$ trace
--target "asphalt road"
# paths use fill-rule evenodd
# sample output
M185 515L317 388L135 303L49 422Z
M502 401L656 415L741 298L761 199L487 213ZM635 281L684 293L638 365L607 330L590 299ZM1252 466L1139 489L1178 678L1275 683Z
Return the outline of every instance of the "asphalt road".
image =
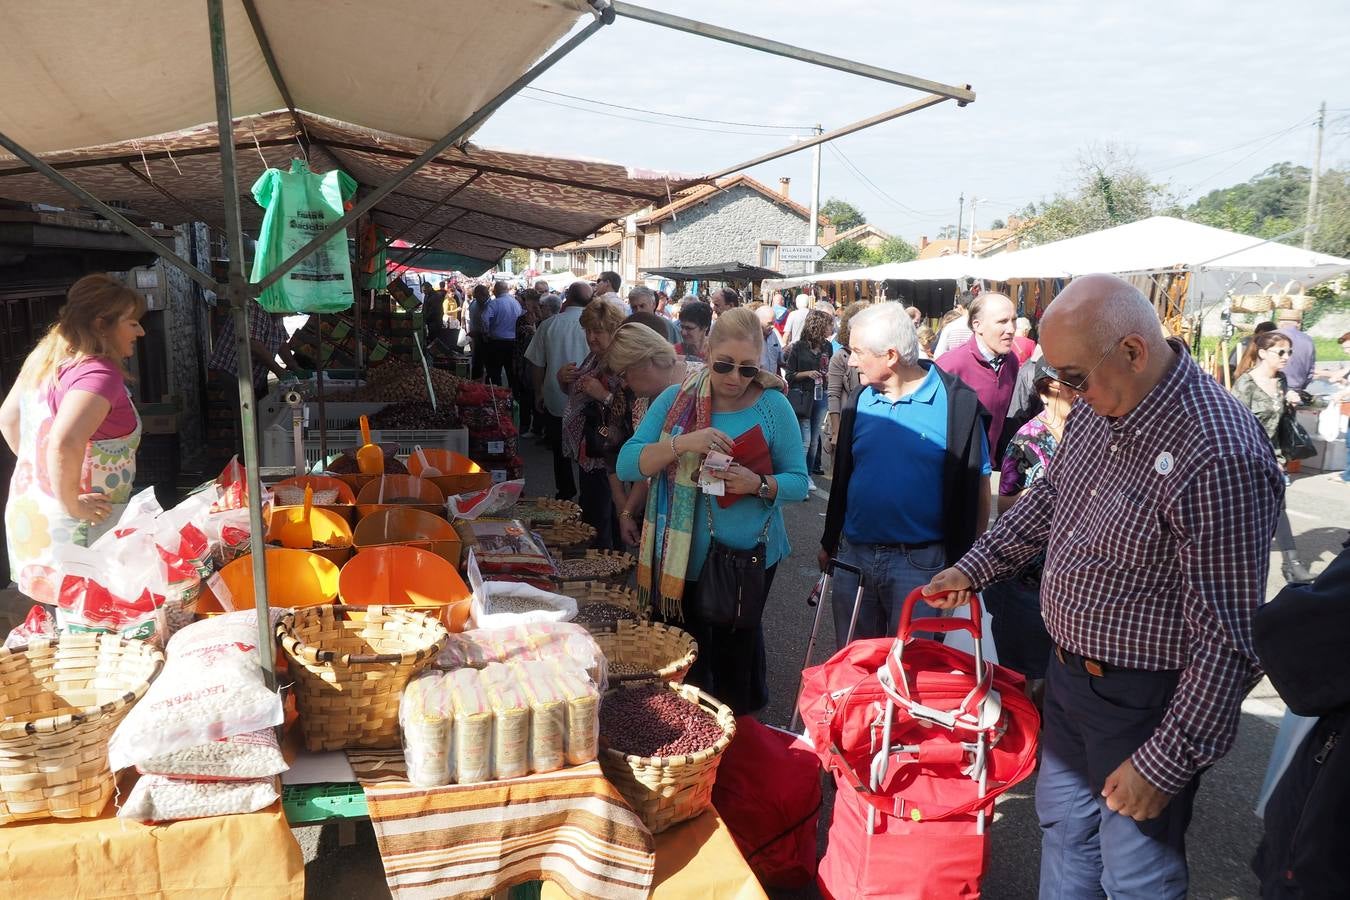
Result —
M1261 836L1261 824L1252 811L1284 706L1265 682L1246 700L1237 742L1230 754L1204 776L1189 834L1188 854L1191 870L1191 896L1204 899L1256 897L1257 886L1247 864ZM795 552L778 569L766 617L771 703L761 717L765 722L784 727L789 720L812 622L812 612L805 602L819 575L815 560L826 501L816 493L807 502L787 508L785 516ZM992 861L984 883L984 895L991 900L1022 900L1036 897L1040 837L1033 804L1034 776L1003 796L992 829ZM355 827L355 844L342 847L335 827L296 829L309 861L307 896L329 900L387 897L371 828L366 823ZM1301 553L1315 574L1330 561L1346 536L1350 490L1331 474L1300 476L1290 488L1288 506ZM551 466L544 450L526 441L527 494L552 496ZM830 615L824 614L813 662L823 661L835 645ZM828 806L822 813L819 850L824 851L829 819ZM775 892L774 899L818 896L813 891ZM1281 586L1277 557L1273 557L1270 594ZM820 489L829 491L829 479L816 478Z

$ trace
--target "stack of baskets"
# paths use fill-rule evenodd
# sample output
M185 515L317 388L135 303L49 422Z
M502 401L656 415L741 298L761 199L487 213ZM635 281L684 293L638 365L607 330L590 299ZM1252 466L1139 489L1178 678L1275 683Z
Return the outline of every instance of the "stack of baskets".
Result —
M613 632L597 632L592 635L607 660L611 683L625 680L658 678L663 681L681 683L697 659L698 647L692 636L682 630L656 622L619 620Z
M553 554L560 555L585 549L596 538L596 529L591 524L581 522L536 527L534 531Z
M351 748L393 748L399 746L399 706L405 686L414 674L431 664L449 640L448 630L437 618L409 610L371 606L361 621L348 620L339 606L319 606L298 609L283 618L276 629L295 681L295 692L300 725L308 751L324 751Z
M722 754L735 736L735 718L730 708L691 685L669 684L669 688L713 715L723 734L712 747L692 755L675 757L647 758L623 754L603 747L599 759L605 775L632 807L652 834L657 834L701 814L711 806L711 794Z
M0 764L0 825L33 819L98 817L114 790L114 778L107 762L107 742L115 728L145 692L164 664L163 653L147 643L108 634L65 634L56 639L36 640L25 646L0 651Z

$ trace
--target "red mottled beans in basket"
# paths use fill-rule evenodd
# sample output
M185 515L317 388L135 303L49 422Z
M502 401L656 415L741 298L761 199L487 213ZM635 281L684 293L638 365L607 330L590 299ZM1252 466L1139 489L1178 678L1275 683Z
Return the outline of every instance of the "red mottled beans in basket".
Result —
M722 735L722 729L714 717L661 683L612 691L603 698L600 715L600 734L603 742L610 748L621 753L648 758L691 755L714 746Z

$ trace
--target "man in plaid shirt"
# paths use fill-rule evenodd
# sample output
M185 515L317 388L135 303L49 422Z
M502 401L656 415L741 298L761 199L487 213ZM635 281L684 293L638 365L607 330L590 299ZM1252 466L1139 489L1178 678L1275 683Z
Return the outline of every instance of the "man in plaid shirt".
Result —
M1284 495L1280 470L1255 418L1191 360L1182 344L1165 341L1151 304L1136 288L1113 276L1096 275L1075 279L1048 308L1040 330L1046 360L1081 398L1068 418L1063 445L1048 470L954 567L941 571L925 589L935 607L949 608L968 601L970 592L1011 575L1043 549L1046 556L1040 606L1055 647L1048 668L1042 756L1035 801L1043 832L1041 898L1183 898L1188 884L1184 839L1200 774L1228 751L1236 734L1242 698L1261 676L1252 641L1252 613L1263 602L1271 538Z

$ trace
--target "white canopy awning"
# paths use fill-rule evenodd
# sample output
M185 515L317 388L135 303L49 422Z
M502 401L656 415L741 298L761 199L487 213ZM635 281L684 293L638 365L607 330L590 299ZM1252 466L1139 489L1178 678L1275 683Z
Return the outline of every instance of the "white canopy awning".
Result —
M1158 216L1106 230L983 259L983 277L999 281L1036 278L1068 278L1092 273L1139 274L1182 271L1191 273L1190 305L1218 302L1226 292L1254 293L1267 282L1297 280L1309 286L1350 271L1350 260L1166 216Z
M375 3L358 0L254 0L259 18L297 109L377 131L430 141L440 138L507 86L589 12L587 0L403 0ZM206 9L204 0L43 0L0 0L0 130L36 153L103 145L182 130L215 120L215 100ZM224 3L233 113L236 118L286 108L241 2ZM406 52L398 36L416 34L417 53Z
M984 277L988 261L977 257L950 255L926 259L880 265L843 271L817 273L789 278L769 280L764 281L764 289L771 291L804 284L851 281L878 282L894 279L905 280L949 280Z

